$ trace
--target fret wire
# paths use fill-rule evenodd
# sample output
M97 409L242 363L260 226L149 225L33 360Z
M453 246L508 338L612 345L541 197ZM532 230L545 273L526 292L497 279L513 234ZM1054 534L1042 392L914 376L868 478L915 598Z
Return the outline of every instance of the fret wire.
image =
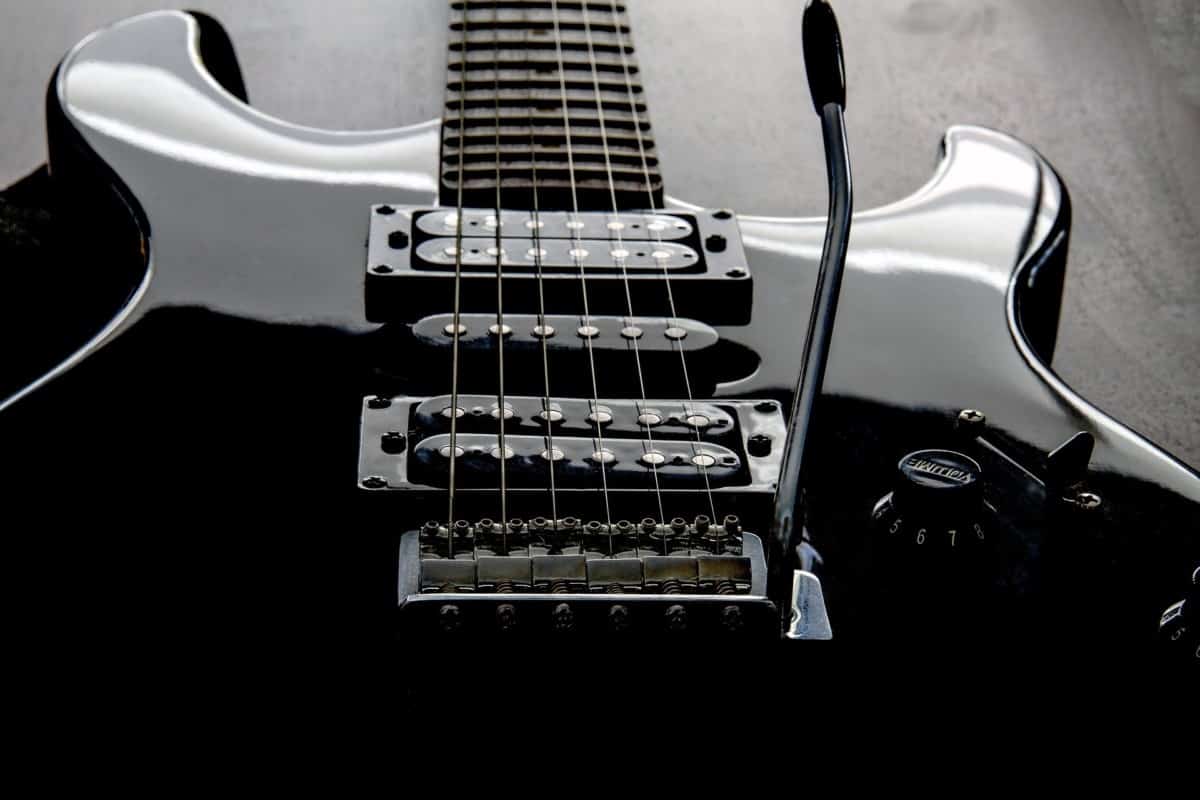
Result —
M693 463L703 478L710 509L712 526L718 524L715 507L715 503L707 467L703 466L698 458L697 446L703 447L699 426L687 425L693 429L695 442L692 446L693 456ZM688 403L684 405L685 421L693 417L695 405L687 365L686 355L681 342L676 340L672 345L678 349ZM636 131L651 214L658 212L645 151L640 131ZM671 325L678 325L678 317L672 290L669 271L664 263L663 272L671 316ZM629 80L629 74L626 70L625 76L631 104L633 100L632 85ZM662 241L659 230L652 230L657 244L661 250ZM612 5L612 14L616 23L618 14L615 1Z
M611 168L611 158L607 144L605 114L597 93L597 111L606 166L609 178L608 183L615 225L609 228L616 234L617 249L613 253L614 263L621 267L627 311L627 326L633 327L633 306L626 259L615 254L624 250L620 221L620 210ZM633 353L642 404L640 414L648 414L644 375L640 356L639 337L635 336L628 338ZM665 526L666 520L657 465L647 463L647 467L653 478L653 489L658 506L660 522ZM646 440L643 444L643 451L646 456L655 449L651 424L646 424ZM589 44L589 58L594 64L594 54L591 50L591 27L588 9L584 5L583 16ZM598 82L598 73L593 69L593 79ZM664 549L666 540L664 536Z
M592 340L590 336L584 338L589 364L592 393L591 413L593 417L597 435L593 438L598 454L603 456L598 460L605 511L605 517L608 530L612 529L611 509L607 481L607 463L603 457L604 451L603 428L599 416L597 380ZM569 110L566 103L565 74L561 48L555 48L558 61L564 120L568 122L564 129L570 179L573 220L578 221L579 207L569 121ZM591 323L586 282L586 269L580 261L580 281L584 315L580 324L590 327ZM556 43L560 37L557 0L551 0L551 5ZM572 227L573 248L582 249L578 227ZM581 535L580 551L583 552L583 539Z

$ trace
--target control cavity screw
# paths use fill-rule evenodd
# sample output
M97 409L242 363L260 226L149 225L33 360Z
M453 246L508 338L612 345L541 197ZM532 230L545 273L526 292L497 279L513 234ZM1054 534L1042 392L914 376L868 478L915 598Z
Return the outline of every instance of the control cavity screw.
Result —
M741 630L744 626L744 621L742 610L736 605L732 605L723 606L720 616L720 623L723 630L731 633L735 633Z
M614 633L622 633L628 630L631 626L631 615L628 607L622 604L616 604L610 607L608 615L608 625L610 630Z
M371 489L380 489L387 488L388 484L387 480L385 478L378 476L368 476L362 480L361 484L364 488Z
M390 407L392 402L390 398L381 395L377 395L369 398L367 402L368 407L372 409L384 409Z
M406 438L404 434L400 432L392 431L384 434L381 439L381 448L385 453L392 454L399 454L405 451L406 445Z
M978 427L986 424L986 415L975 409L968 408L959 412L957 419L957 423L963 427Z
M508 632L514 630L517 624L517 612L515 606L509 603L500 604L496 609L496 622L498 630L502 632Z
M1084 491L1078 493L1072 498L1072 502L1081 509L1087 511L1091 511L1100 507L1102 503L1102 498L1098 495L1091 492Z
M455 604L445 604L440 607L438 616L440 629L446 633L452 633L458 631L462 626L461 609Z
M664 620L666 631L674 633L680 633L686 630L688 622L686 607L676 604L668 607L664 614Z
M570 605L566 603L560 603L553 609L552 616L552 627L555 632L566 633L573 631L575 627L575 619L573 611Z

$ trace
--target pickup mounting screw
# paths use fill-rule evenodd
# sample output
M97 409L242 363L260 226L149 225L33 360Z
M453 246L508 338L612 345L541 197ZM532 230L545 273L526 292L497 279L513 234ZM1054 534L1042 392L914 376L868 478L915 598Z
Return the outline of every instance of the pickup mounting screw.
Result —
M388 205L381 205L376 209L376 213L386 216L391 215L395 213L395 208Z
M383 396L376 395L368 399L367 404L369 408L378 410L388 408L391 404L391 399Z
M361 484L364 488L371 489L382 489L388 486L387 480L379 476L368 476L362 480Z
M458 631L462 625L461 612L458 606L454 604L445 604L440 607L439 612L439 625L442 631L446 633L452 633Z
M499 605L496 609L496 616L497 628L502 632L507 632L511 631L516 627L517 621L517 614L515 606L508 603Z
M726 273L727 276L733 278L741 278L746 277L749 273L744 267L735 267L730 269Z
M372 272L379 274L389 274L393 272L393 269L389 265L383 264L372 267Z
M713 213L713 217L717 219L724 220L732 218L733 215L732 212L726 209L722 209Z
M392 454L398 454L403 452L406 447L406 438L404 434L396 431L392 431L384 434L381 439L381 448L385 453Z
M744 626L744 621L741 609L736 605L726 605L722 610L720 617L722 627L726 632L735 633L741 630Z
M687 611L684 606L677 604L668 607L664 615L665 626L668 632L679 633L687 630Z
M986 416L980 411L968 408L961 411L958 416L958 421L960 425L973 427L983 425L986 421Z
M620 604L616 604L609 609L608 620L610 630L615 633L621 633L627 631L630 627L630 613L627 606Z
M574 614L569 604L565 603L560 603L554 608L552 616L552 626L554 631L562 633L566 633L572 631L575 626Z
M777 408L777 404L773 401L761 401L754 406L755 410L761 413L773 413Z

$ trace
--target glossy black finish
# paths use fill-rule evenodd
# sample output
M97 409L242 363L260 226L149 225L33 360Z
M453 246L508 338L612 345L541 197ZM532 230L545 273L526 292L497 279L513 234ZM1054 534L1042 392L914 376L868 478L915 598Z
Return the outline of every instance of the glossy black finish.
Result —
M0 416L5 491L19 533L9 541L46 644L118 659L151 651L166 661L138 690L166 688L182 663L246 681L278 681L336 651L338 662L370 669L390 639L397 536L418 522L357 484L359 414L368 394L399 394L448 364L399 360L384 332L366 321L363 303L364 244L372 203L432 203L437 191L437 128L339 136L286 125L249 110L200 70L203 31L183 14L155 14L104 32L69 56L51 93L52 167L65 195L79 204L70 231L94 271L110 276L114 322L69 353L44 353L44 372L66 367L6 402ZM1018 605L995 632L1018 650L1088 655L1101 638L1113 659L1153 642L1159 614L1179 597L1178 564L1196 564L1200 482L1195 473L1079 399L1048 370L1070 218L1066 195L1054 171L1027 147L995 132L956 127L947 136L943 161L930 185L894 206L857 215L816 444L822 461L808 488L810 537L823 556L836 644L885 639L871 510L891 486L897 459L921 448L963 449L998 479L989 499L1004 520L1003 557L988 568L996 594ZM752 322L718 329L760 357L759 368L716 388L715 395L790 398L825 220L740 220L755 279ZM1050 450L1082 430L1095 437L1095 450L1083 486L1103 499L1090 513L1031 482ZM987 413L986 436L1008 459L961 433L955 419L968 406ZM945 628L932 619L922 625L922 641L946 644ZM446 298L428 296L429 314L446 313ZM1050 624L1069 612L1072 625Z

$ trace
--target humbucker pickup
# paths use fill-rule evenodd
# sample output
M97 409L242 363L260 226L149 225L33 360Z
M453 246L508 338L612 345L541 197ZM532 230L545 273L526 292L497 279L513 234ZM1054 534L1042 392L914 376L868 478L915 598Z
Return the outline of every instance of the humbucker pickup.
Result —
M455 487L461 502L477 511L474 518L499 515L495 503L503 459L511 514L546 515L545 500L551 471L559 493L575 494L576 514L590 514L603 486L620 497L630 517L674 515L676 505L694 516L695 496L711 491L730 513L753 514L769 505L777 480L786 428L781 408L775 401L708 401L552 398L508 396L502 408L494 395L459 394L455 408L450 396L427 398L369 396L363 400L359 485L371 491L400 492L419 502L422 495L440 499L450 484L452 416L454 421ZM667 503L665 511L653 507L660 493ZM502 417L506 436L502 451L499 434Z
M591 315L688 318L711 324L743 324L749 322L752 297L752 279L735 217L730 211L566 212L495 211L484 209L435 209L380 205L372 208L368 239L366 273L366 307L368 319L377 322L412 322L425 316L431 305L454 308L454 276L460 275L459 310L463 313L496 313L497 273L503 274L504 311L515 314L538 314L539 307L554 308L558 314L587 312Z

